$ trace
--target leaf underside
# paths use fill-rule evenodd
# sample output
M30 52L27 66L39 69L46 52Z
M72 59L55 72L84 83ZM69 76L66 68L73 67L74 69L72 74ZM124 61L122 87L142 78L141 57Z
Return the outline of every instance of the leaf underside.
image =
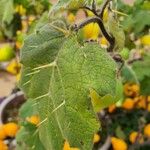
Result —
M48 24L41 28L38 32L31 35L26 39L21 52L21 61L23 65L22 74L20 85L21 89L25 92L27 98L34 100L41 120L39 127L39 131L40 139L45 147L46 150L62 150L64 139L68 141L71 147L77 147L83 150L91 150L93 145L92 141L94 133L100 128L89 96L90 89L96 90L99 95L104 96L108 94L114 95L116 87L116 64L106 51L107 50L101 48L97 43L85 43L84 47L78 43L75 35L67 37L59 30Z

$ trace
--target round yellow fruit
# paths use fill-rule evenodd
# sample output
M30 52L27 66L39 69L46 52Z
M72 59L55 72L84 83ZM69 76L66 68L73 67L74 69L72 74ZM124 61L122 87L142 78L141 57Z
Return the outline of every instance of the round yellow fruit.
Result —
M116 109L116 105L112 105L108 107L108 111L109 113L113 113Z
M111 141L113 149L114 150L127 150L128 147L125 141L121 139L114 137L113 138L112 136Z
M18 13L22 16L26 15L26 9L21 5L17 5L15 9L16 10L14 11Z
M147 124L144 128L144 135L149 138L150 138L150 124Z
M8 61L12 59L15 55L13 48L10 44L5 44L1 46L0 49L0 62Z
M6 138L6 134L4 130L3 125L1 125L0 128L0 140L4 140Z
M18 129L19 131L19 126L15 123L8 123L3 126L5 127L3 127L5 132L8 137L15 137L17 133Z
M67 17L68 22L70 23L74 23L76 18L75 19L75 15L73 13L69 13Z
M21 66L16 60L12 60L8 65L6 68L6 72L7 71L12 74L17 75L20 71Z
M150 35L146 35L144 36L140 39L142 44L145 45L150 45Z
M102 37L100 40L100 45L103 45L108 46L108 42L105 37Z
M126 83L124 86L124 92L126 96L130 96L134 97L139 95L140 90L140 86L138 84Z
M101 138L99 134L94 134L93 143L98 143L99 142Z
M137 103L137 107L140 108L146 109L147 108L147 104L145 96L139 96L138 98L137 96L138 102Z
M143 136L137 132L133 131L135 132L132 132L129 136L129 140L131 143L135 143L136 141L140 143L140 144L144 142Z
M68 141L65 141L63 148L63 150L80 150L78 148L74 148L70 147L70 146Z
M40 121L40 120L39 116L35 115L32 116L28 118L27 117L27 121L31 123L31 124L38 125Z
M2 141L0 139L0 150L8 150L8 146Z
M100 29L98 24L96 23L91 23L87 25L83 28L84 38L88 40L89 39L93 39L94 40L98 39L98 37L100 33Z
M129 110L130 110L134 108L134 100L130 98L126 98L128 99L125 99L124 103L122 105L123 108Z

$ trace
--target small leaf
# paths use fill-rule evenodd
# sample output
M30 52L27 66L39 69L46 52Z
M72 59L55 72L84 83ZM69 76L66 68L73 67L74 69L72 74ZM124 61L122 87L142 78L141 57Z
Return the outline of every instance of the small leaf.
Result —
M123 49L125 44L125 35L123 29L119 27L119 24L113 14L114 13L110 13L110 15L108 21L108 27L109 31L113 36L115 39L115 50L119 51Z
M94 90L92 89L90 89L90 95L93 107L95 112L98 112L104 108L108 107L109 106L114 104L123 97L123 88L122 84L120 80L117 81L116 90L116 94L115 96L108 94L102 97Z
M124 140L126 139L126 135L125 134L119 125L118 127L117 127L115 132L117 137Z
M145 58L144 56L142 61L138 61L133 63L132 68L134 70L138 80L139 80L140 83L141 93L145 95L149 95L150 93L150 89L149 91L150 87L150 83L149 85L150 81L150 68L149 70L150 66L150 55L146 55Z
M13 18L14 10L13 4L13 0L8 0L10 1L6 1L5 6L5 8L3 14L2 22L8 24L10 24Z
M134 71L131 66L130 66L126 64L125 64L122 70L121 75L122 73L123 82L131 82L139 84L139 81L138 81L136 73Z

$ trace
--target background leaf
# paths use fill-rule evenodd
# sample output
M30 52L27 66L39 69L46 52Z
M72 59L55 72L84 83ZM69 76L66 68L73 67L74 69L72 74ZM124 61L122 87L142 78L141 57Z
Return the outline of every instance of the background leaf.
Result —
M132 67L135 72L138 79L140 83L141 87L141 93L145 95L149 95L150 93L150 89L149 91L150 87L150 83L149 85L150 81L150 68L149 70L150 66L150 55L146 55L143 59L144 60L140 61L134 62Z

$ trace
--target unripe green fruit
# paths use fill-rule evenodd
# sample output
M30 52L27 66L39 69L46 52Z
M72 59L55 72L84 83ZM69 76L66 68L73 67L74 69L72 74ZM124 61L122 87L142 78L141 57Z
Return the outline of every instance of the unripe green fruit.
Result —
M127 60L129 57L129 49L127 48L122 48L124 49L120 52L120 56L121 55L123 59Z
M8 61L12 59L15 55L13 48L10 44L6 44L1 47L0 48L0 62Z

